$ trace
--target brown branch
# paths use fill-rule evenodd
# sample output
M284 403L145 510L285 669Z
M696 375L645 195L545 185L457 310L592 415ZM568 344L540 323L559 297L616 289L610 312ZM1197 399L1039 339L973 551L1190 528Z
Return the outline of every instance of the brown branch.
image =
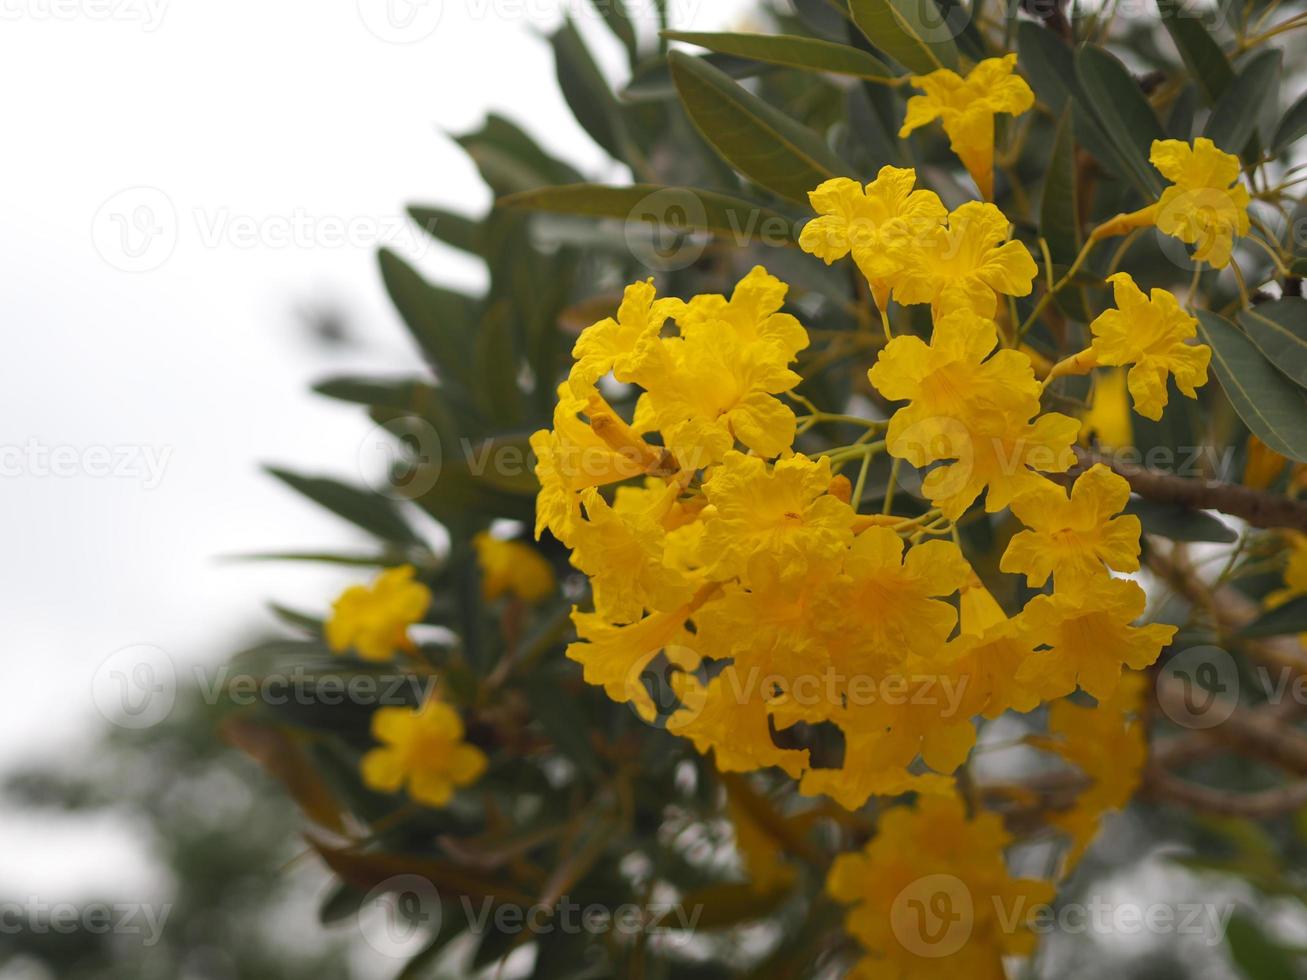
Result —
M1233 817L1256 820L1270 819L1307 806L1307 780L1251 793L1235 793L1198 784L1177 777L1156 765L1145 772L1145 791L1156 801L1178 803L1204 811Z
M1294 500L1284 496L1256 490L1237 484L1211 480L1190 479L1144 467L1128 461L1087 451L1076 447L1077 462L1070 475L1076 475L1097 463L1102 463L1127 480L1133 492L1152 501L1190 508L1215 510L1240 519L1257 528L1287 528L1307 532L1307 501Z

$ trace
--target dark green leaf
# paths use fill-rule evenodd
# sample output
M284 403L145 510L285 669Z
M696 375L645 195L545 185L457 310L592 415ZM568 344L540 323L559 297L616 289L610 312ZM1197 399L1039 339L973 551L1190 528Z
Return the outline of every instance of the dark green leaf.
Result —
M1018 64L1039 100L1059 116L1067 101L1078 87L1071 49L1052 32L1031 21L1022 21L1017 27Z
M1270 365L1251 340L1226 319L1209 311L1201 310L1197 313L1201 337L1212 349L1211 367L1235 410L1252 432L1273 450L1298 461L1307 462L1307 427L1302 423L1307 416L1307 395Z
M1307 388L1307 298L1287 297L1273 302L1264 303L1242 311L1237 316L1237 320L1270 363L1299 385ZM1302 423L1307 428L1307 418Z
M604 20L608 27L623 45L627 52L629 65L634 66L639 59L638 41L634 25L626 9L624 0L591 0L592 5Z
M1238 534L1222 521L1202 511L1194 510L1177 505L1158 502L1132 496L1124 512L1138 516L1145 533L1165 537L1176 541L1232 543L1237 540Z
M422 352L446 385L453 387L462 385L468 376L470 327L475 321L475 302L464 295L430 284L403 259L389 249L384 248L379 251L379 261L384 283L393 303Z
M631 144L625 132L617 101L591 53L570 19L565 18L562 25L551 38L555 56L556 73L560 88L575 118L596 143L616 159L631 163Z
M789 199L806 204L808 192L830 177L849 175L849 168L826 146L821 137L772 107L705 62L675 50L669 54L671 70L681 101L700 132L728 162L752 181Z
M523 415L523 399L519 384L521 362L515 330L517 326L515 312L510 301L502 300L492 305L483 317L475 339L476 399L483 415L500 426L507 428L521 423Z
M1209 105L1217 102L1234 77L1233 69L1219 45L1197 17L1193 16L1191 11L1184 9L1178 0L1156 0L1162 22L1175 44L1191 76L1202 90L1206 101Z
M407 209L411 218L430 235L437 240L471 254L481 256L483 247L482 242L483 233L481 222L440 207L414 205Z
M1293 959L1288 952L1269 938L1258 923L1247 913L1240 913L1232 917L1226 929L1226 938L1231 958L1241 975L1248 980L1295 980L1299 975Z
M1099 123L1121 162L1128 169L1127 176L1149 195L1156 196L1162 189L1161 177L1148 161L1152 142L1164 138L1164 133L1155 113L1135 80L1121 62L1105 50L1088 44L1076 53L1075 65L1084 107Z
M1054 263L1067 267L1073 262L1080 249L1080 240L1078 214L1073 110L1065 109L1058 124L1042 191L1040 206L1040 232L1047 243Z
M524 131L514 123L501 116L490 114L480 129L455 138L474 161L483 178L498 196L545 185L570 183L583 179L578 171L548 154Z
M1288 110L1279 122L1272 140L1271 150L1273 155L1280 155L1298 140L1307 135L1307 93L1303 94Z
M701 33L669 31L663 35L669 39L691 43L719 53L795 68L844 74L877 81L889 81L895 75L885 64L869 54L856 48L827 41L796 36L735 33Z
M954 20L970 16L962 7L953 8L947 20L933 0L849 0L850 11L854 22L871 43L913 72L922 75L941 68L957 69L958 53L954 38L961 31L962 23Z
M385 540L405 545L422 543L420 539L390 500L366 489L329 478L305 476L275 467L267 467L267 472L295 490L344 519Z
M1237 635L1252 638L1307 633L1307 596L1300 596L1265 613L1251 623L1240 629Z
M1233 154L1240 154L1256 130L1260 109L1268 99L1274 100L1281 84L1281 52L1273 49L1260 52L1249 61L1226 89L1213 109L1203 132L1218 148Z
M621 93L623 99L633 102L655 101L673 98L677 93L666 57L658 57L639 66ZM714 53L701 56L703 60L730 77L737 79L749 78L775 70L775 66L758 61Z

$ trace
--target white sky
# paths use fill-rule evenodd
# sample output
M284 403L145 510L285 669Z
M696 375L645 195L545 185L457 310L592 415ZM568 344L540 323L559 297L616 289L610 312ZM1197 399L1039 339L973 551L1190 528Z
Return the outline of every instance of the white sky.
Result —
M392 244L449 281L478 283L471 261L428 242L401 221L406 202L434 202L480 212L490 200L470 164L445 134L473 128L491 107L520 121L545 144L602 177L602 154L570 119L555 86L550 49L539 34L571 10L614 68L621 55L584 0L0 0L0 328L0 604L5 626L0 654L0 768L40 758L85 761L100 721L90 694L95 670L116 650L140 643L156 646L181 665L217 662L250 624L266 623L265 598L320 610L348 576L310 566L219 564L220 553L363 545L347 528L257 472L262 460L358 479L358 449L368 428L360 410L308 395L308 383L332 373L412 371L417 361L375 273L375 245ZM108 884L131 890L122 877L133 829L22 819L0 811L0 883L63 900ZM331 353L310 346L296 325L296 310L319 303L342 305L367 346ZM670 0L675 27L712 30L728 26L747 0ZM388 42L393 23L409 23L408 43ZM150 217L148 240L122 221ZM126 475L92 475L107 464L127 466ZM289 242L283 236L291 223L308 230Z

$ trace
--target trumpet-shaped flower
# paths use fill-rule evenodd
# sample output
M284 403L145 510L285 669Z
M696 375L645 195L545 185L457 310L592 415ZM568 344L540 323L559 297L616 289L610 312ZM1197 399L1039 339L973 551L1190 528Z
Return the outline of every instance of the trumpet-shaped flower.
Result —
M688 338L704 336L708 339L719 333L728 332L744 345L759 342L770 343L783 352L787 363L801 350L808 346L807 332L793 315L780 312L789 289L788 285L769 273L760 265L752 268L736 285L729 300L719 294L704 294L693 297L675 317L681 336Z
M364 660L388 660L396 650L413 650L413 645L408 635L408 627L422 619L430 605L432 597L430 590L423 584L414 580L415 570L412 566L404 565L383 571L370 586L357 585L347 588L334 603L332 613L325 626L325 633L329 646L338 653L353 647Z
M482 593L485 601L490 602L505 594L511 594L529 603L538 603L552 592L556 583L552 567L535 549L521 542L497 538L487 532L481 532L474 537L473 543L482 579Z
M1008 573L1025 573L1029 587L1041 588L1052 574L1059 589L1073 589L1086 579L1105 575L1104 565L1121 572L1139 570L1141 523L1135 515L1119 515L1130 498L1129 484L1103 464L1097 464L1078 477L1070 493L1051 483L1011 501L1012 512L1029 528L1013 536L1001 560L1000 569Z
M957 309L968 309L983 317L992 318L998 307L998 295L1024 296L1030 294L1038 269L1026 246L1018 241L1008 241L1009 222L1000 210L991 204L972 201L962 205L949 214L947 228L934 229L906 252L904 269L895 280L893 298L903 304L931 303L936 318Z
M1248 233L1250 224L1247 212L1251 197L1248 190L1239 180L1241 165L1238 156L1221 151L1208 137L1198 137L1192 145L1180 140L1153 140L1149 161L1172 183L1163 192L1156 205L1155 223L1159 231L1196 246L1193 259L1206 262L1214 268L1222 268L1229 263L1234 238Z
M474 783L486 769L487 758L479 748L464 742L464 726L457 712L445 702L431 700L419 709L384 707L377 710L372 716L372 734L383 745L366 753L361 762L361 773L365 786L383 792L396 792L406 784L413 801L432 807L443 807L451 800L455 789Z
M829 264L851 253L856 264L870 285L878 307L884 310L894 278L903 268L905 256L915 244L929 236L933 230L944 223L948 212L933 191L913 189L917 176L914 169L883 166L874 180L864 186L849 178L835 178L825 181L809 194L810 203L819 216L804 225L800 238L800 247Z
M1154 288L1146 297L1128 273L1120 272L1110 277L1117 309L1105 311L1090 324L1093 340L1091 348L1098 363L1113 366L1132 364L1126 378L1136 411L1148 418L1158 421L1168 400L1167 379L1172 375L1180 391L1191 398L1196 398L1196 388L1206 383L1211 351L1206 345L1186 343L1197 334L1197 320L1184 311L1175 297L1165 290Z
M995 116L1000 112L1019 116L1034 105L1034 94L1024 79L1012 73L1018 59L1014 53L1002 57L982 60L963 78L949 69L940 69L923 76L913 76L910 82L924 93L909 98L906 117L899 133L900 137L906 137L914 130L940 119L953 149L974 179L983 197L988 201L993 195L993 181Z
M596 382L611 370L619 380L624 381L630 355L646 338L657 335L668 317L676 315L685 309L684 302L676 298L657 299L652 279L634 283L626 287L615 318L605 318L584 329L575 344L572 353L575 362L569 376L569 384L575 397L585 399Z

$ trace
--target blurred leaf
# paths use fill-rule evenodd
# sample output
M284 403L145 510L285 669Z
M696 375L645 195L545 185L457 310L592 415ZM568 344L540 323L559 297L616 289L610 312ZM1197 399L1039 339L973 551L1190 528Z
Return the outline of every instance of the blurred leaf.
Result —
M670 99L676 96L677 92L666 57L661 56L644 63L635 71L630 82L622 89L622 98L629 101L638 102ZM733 79L747 78L775 70L775 66L758 61L714 53L710 53L699 57Z
M1066 108L1058 122L1041 196L1040 207L1040 232L1047 243L1054 262L1068 267L1074 260L1080 249L1073 112Z
M1238 636L1252 638L1275 636L1302 633L1307 633L1307 596L1301 596L1270 610L1238 631Z
M869 54L851 46L797 36L736 33L703 33L670 31L663 34L669 39L691 43L716 52L794 68L850 75L874 81L890 81L895 75L885 64Z
M1256 130L1260 107L1266 104L1268 99L1274 101L1280 84L1282 55L1278 50L1268 49L1253 56L1226 89L1212 111L1203 133L1219 148L1237 155L1241 153Z
M268 473L321 506L370 533L386 540L405 545L421 544L421 540L401 515L392 501L369 490L324 477L309 477L276 467L266 467Z
M841 40L847 35L848 12L843 0L792 0L793 7L800 20L813 33L831 40Z
M561 26L552 36L557 77L560 88L575 118L596 143L616 159L632 163L630 142L625 133L617 101L601 71L570 18L565 17Z
M737 245L744 245L758 232L766 230L769 242L780 236L787 244L797 243L798 234L794 222L771 209L734 197L702 189L639 184L617 187L593 184L581 184L561 187L552 187L510 196L498 201L502 207L556 212L641 222L657 219L660 226L674 232L704 231L731 238Z
M1207 104L1215 104L1234 78L1234 72L1222 49L1198 18L1189 10L1182 8L1178 0L1156 0L1162 23L1174 42L1191 76L1202 90Z
M483 232L481 222L441 207L413 205L407 208L408 215L428 234L437 240L471 254L481 256L483 247L482 242Z
M1232 917L1226 929L1226 939L1234 965L1246 980L1296 980L1298 973L1291 955L1268 937L1257 922L1248 913L1240 912Z
M255 723L246 713L226 717L219 726L219 734L229 744L251 756L272 776L283 784L307 816L322 827L342 835L346 830L342 808L296 740L281 728Z
M475 162L483 178L498 196L545 185L570 183L582 180L579 172L545 152L530 136L513 122L493 113L488 115L481 129L456 137L457 141Z
M1307 428L1302 424L1307 415L1307 395L1270 365L1251 341L1226 319L1209 311L1199 309L1197 313L1201 337L1212 349L1212 368L1236 412L1254 434L1277 453L1307 463Z
M242 554L231 556L231 560L248 561L267 561L312 562L363 567L385 567L395 564L402 558L398 555L385 553L377 554L360 554L356 555L322 552L272 552L264 553Z
M508 300L500 300L489 307L482 319L475 338L476 398L483 415L501 426L507 427L519 424L523 417L522 395L519 385L521 362L515 330L517 326L515 310Z
M701 133L729 163L754 182L796 202L807 203L807 192L831 177L848 175L849 169L826 145L820 136L794 121L742 87L704 61L675 50L668 54L672 75L682 102Z
M594 778L603 770L590 737L592 720L588 717L583 704L570 697L560 697L563 676L556 673L551 677L547 675L533 675L542 681L548 679L550 683L525 683L523 688L531 708L531 718L540 725L561 754L572 761L579 769Z
M1271 155L1280 156L1295 142L1307 135L1307 93L1303 94L1287 111L1278 124L1272 140Z
M1237 533L1222 521L1203 511L1195 510L1178 505L1154 501L1132 496L1123 512L1138 516L1145 533L1165 537L1176 541L1232 543L1238 539Z
M932 0L848 0L853 21L871 43L914 73L923 74L942 68L958 69L958 53L952 34ZM934 17L934 23L926 23L917 4L929 4Z
M475 318L475 302L462 294L430 284L403 259L391 250L384 248L379 251L379 261L384 283L393 303L417 344L444 384L451 388L463 388L468 377L469 359L468 340Z
M1307 298L1286 297L1273 302L1264 303L1238 313L1237 320L1270 363L1299 385L1307 387Z
M686 893L678 904L664 913L656 922L659 927L671 930L685 929L691 931L730 928L772 916L790 895L784 890L760 894L751 884L731 882L706 886Z
M343 880L364 891L388 884L398 888L404 887L409 876L419 876L428 880L446 900L462 896L473 898L491 898L528 907L535 901L530 896L490 876L485 876L449 861L412 854L365 852L351 848L335 848L310 836L309 844Z
M618 39L626 50L629 64L633 67L639 59L638 40L634 25L626 9L624 0L591 0L591 4L603 19L610 30Z
M1159 175L1148 162L1152 141L1164 138L1164 133L1156 115L1135 80L1121 62L1106 50L1087 44L1077 51L1075 58L1076 74L1086 110L1096 118L1121 160L1128 168L1127 175L1149 195L1156 196L1162 189Z
M1039 99L1055 113L1060 115L1069 99L1078 86L1071 49L1052 32L1031 21L1021 21L1017 29L1018 65Z

